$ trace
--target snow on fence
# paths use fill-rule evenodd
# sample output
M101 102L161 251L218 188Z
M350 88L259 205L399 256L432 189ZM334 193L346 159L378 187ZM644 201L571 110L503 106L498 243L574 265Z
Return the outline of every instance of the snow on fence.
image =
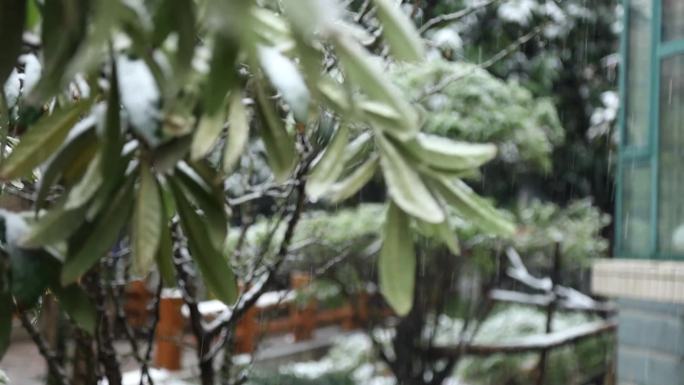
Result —
M498 302L506 302L546 308L546 333L493 344L464 341L448 346L432 346L427 348L424 353L436 358L459 357L463 355L485 356L495 354L515 354L536 352L540 354L537 385L544 382L546 358L549 351L593 337L614 332L617 325L611 317L617 309L610 303L600 302L574 289L560 285L560 251L555 249L552 277L538 278L531 275L515 250L511 248L507 250L508 263L507 276L539 294L497 289L489 291L489 299ZM295 291L308 285L311 280L309 274L293 273L290 280L291 289L264 293L252 308L247 311L236 326L234 341L236 353L253 353L259 338L292 332L296 342L312 338L316 328L327 325L336 324L347 330L362 326L368 321L368 305L369 293L364 292L339 307L331 309L319 308L313 299L303 305L297 301ZM164 291L160 300L159 321L156 334L155 367L174 371L181 369L182 348L189 312L178 291ZM600 315L604 319L563 330L552 331L551 322L557 309L588 312ZM198 307L205 320L210 321L229 310L226 305L216 299L199 303ZM144 305L131 305L126 311L132 313L134 323L141 323ZM147 299L147 294L141 294L145 289L143 284L134 285L131 296L142 302ZM390 316L392 312L388 310L381 313Z
M351 330L364 324L368 316L368 293L361 293L340 307L329 309L319 308L314 300L303 304L297 303L295 291L309 285L310 275L294 272L291 276L291 290L276 291L264 293L253 307L249 309L237 324L234 337L235 351L239 353L253 353L259 339L265 336L292 333L296 342L311 339L316 328L329 325L338 325L345 330ZM182 366L182 348L189 312L179 292L175 291L164 291L161 296L160 303L159 321L155 341L155 367L170 370L180 370ZM208 300L198 304L199 311L208 322L226 311L229 307L217 300Z

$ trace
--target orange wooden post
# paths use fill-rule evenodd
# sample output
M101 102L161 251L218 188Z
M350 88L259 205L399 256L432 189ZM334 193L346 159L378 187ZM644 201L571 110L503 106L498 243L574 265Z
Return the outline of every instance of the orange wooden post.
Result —
M311 339L316 326L316 303L312 300L302 307L294 301L294 302L291 306L291 312L292 322L294 326L293 330L295 341L299 341ZM304 288L310 284L311 278L309 274L298 272L293 272L291 275L291 286L293 290Z
M257 308L253 306L246 311L246 312L238 323L236 329L236 353L254 353L256 341L259 336L259 328L257 320Z
M341 328L344 330L352 330L356 328L355 320L354 307L351 302L347 301L341 309L342 313Z
M367 323L369 318L368 299L368 295L367 291L363 290L356 295L356 311L355 318L358 322L360 327L364 327Z
M125 291L126 295L124 307L128 322L134 329L139 329L147 325L150 313L148 309L148 305L151 299L152 295L149 291L144 281L140 280L135 280L128 284Z
M155 365L160 368L171 370L177 370L181 369L182 350L180 345L183 337L184 321L181 310L184 302L180 293L176 290L164 290L160 299L159 310L159 319L156 331Z

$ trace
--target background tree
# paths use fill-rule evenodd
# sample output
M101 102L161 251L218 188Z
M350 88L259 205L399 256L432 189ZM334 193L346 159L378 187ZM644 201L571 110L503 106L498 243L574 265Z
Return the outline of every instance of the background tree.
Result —
M550 169L533 172L516 180L508 180L497 189L499 197L504 197L524 186L536 195L563 204L575 198L591 197L604 212L613 213L613 165L611 160L615 141L614 127L617 108L617 59L620 7L617 1L609 0L588 4L582 1L510 0L481 1L454 0L450 1L424 1L418 15L423 22L422 32L442 48L442 54L454 59L482 63L515 42L520 37L531 36L517 50L488 65L488 70L499 78L517 81L536 96L550 98L558 110L560 121L565 130L565 140L553 152ZM431 17L441 22L430 25Z

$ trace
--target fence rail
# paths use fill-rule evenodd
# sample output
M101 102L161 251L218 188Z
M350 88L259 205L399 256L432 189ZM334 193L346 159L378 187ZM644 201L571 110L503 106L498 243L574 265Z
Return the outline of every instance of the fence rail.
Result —
M302 304L297 300L295 291L304 287L311 282L307 274L295 273L290 277L292 290L267 292L263 294L255 306L247 311L237 324L234 339L236 353L254 353L258 340L266 336L292 333L296 342L313 338L314 332L319 327L330 325L338 325L344 330L350 330L363 326L368 318L368 293L360 293L340 306L333 308L320 308L314 299ZM163 292L160 302L160 317L156 335L155 366L170 370L178 370L182 368L182 343L187 325L188 312L179 293L175 291ZM227 310L227 306L218 300L201 301L198 307L204 318L210 320ZM135 305L131 309L138 309L143 305ZM135 319L137 321L139 311L135 311ZM138 295L134 298L144 298L144 296Z

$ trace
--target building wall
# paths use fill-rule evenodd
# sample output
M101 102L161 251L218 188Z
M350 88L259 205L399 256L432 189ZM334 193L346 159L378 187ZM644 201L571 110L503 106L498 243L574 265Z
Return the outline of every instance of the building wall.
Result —
M632 299L618 299L619 315L618 340L617 355L617 385L684 385L684 304L667 303Z

